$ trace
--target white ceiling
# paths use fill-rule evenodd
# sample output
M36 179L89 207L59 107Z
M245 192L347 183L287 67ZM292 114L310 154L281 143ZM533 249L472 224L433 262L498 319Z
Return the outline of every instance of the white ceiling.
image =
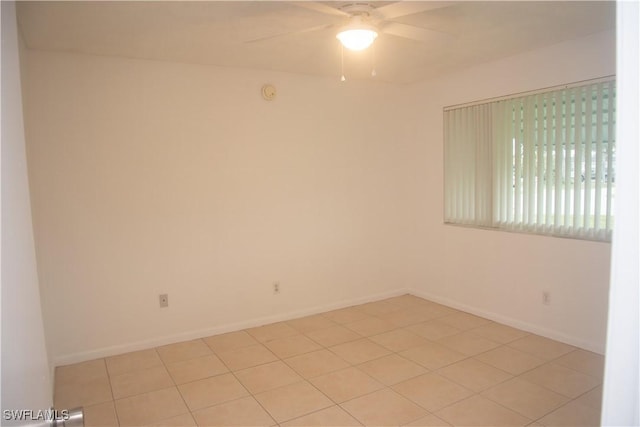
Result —
M344 18L323 13L287 1L101 2L47 2L18 2L18 21L21 33L28 48L226 66L273 70L336 77L340 76L340 48L335 35ZM520 52L611 29L615 27L615 1L544 1L536 2L514 1L438 2L439 8L394 19L398 22L438 31L441 35L427 42L419 42L382 33L375 43L375 57L376 79L396 83L413 82ZM356 53L345 51L345 75L349 78L370 78L374 49ZM246 42L254 39L298 31L330 24L334 27L276 37L257 42ZM321 2L337 8L350 2ZM370 2L377 8L394 2Z

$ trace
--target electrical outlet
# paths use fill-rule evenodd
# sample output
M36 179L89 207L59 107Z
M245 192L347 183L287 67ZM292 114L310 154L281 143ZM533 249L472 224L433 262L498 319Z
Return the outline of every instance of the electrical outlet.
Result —
M165 308L168 307L168 294L160 294L159 297L159 304L161 308Z
M542 301L544 305L550 305L551 303L551 293L547 291L544 291L542 297Z
M280 292L280 283L278 282L274 282L273 285L273 293L275 294L279 294Z

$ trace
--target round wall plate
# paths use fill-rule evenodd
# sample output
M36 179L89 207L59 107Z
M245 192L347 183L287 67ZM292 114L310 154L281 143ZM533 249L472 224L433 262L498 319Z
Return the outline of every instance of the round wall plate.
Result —
M276 87L271 84L264 84L261 90L262 96L265 100L269 101L273 100L276 96Z

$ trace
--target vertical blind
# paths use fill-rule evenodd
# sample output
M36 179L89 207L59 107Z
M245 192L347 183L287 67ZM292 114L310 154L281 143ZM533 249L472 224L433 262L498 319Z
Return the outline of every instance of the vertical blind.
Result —
M446 109L444 113L445 159L445 222L606 241L610 240L613 223L612 203L615 190L615 81L604 81L468 106Z

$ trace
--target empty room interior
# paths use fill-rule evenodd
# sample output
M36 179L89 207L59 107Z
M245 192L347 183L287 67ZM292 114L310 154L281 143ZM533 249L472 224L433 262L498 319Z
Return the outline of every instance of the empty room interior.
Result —
M2 409L82 409L85 426L293 426L600 425L610 302L613 241L618 232L617 196L622 189L617 130L616 3L611 1L331 2L2 2L3 176ZM350 46L346 30L357 30L364 45ZM3 424L19 423L26 415L4 412Z

